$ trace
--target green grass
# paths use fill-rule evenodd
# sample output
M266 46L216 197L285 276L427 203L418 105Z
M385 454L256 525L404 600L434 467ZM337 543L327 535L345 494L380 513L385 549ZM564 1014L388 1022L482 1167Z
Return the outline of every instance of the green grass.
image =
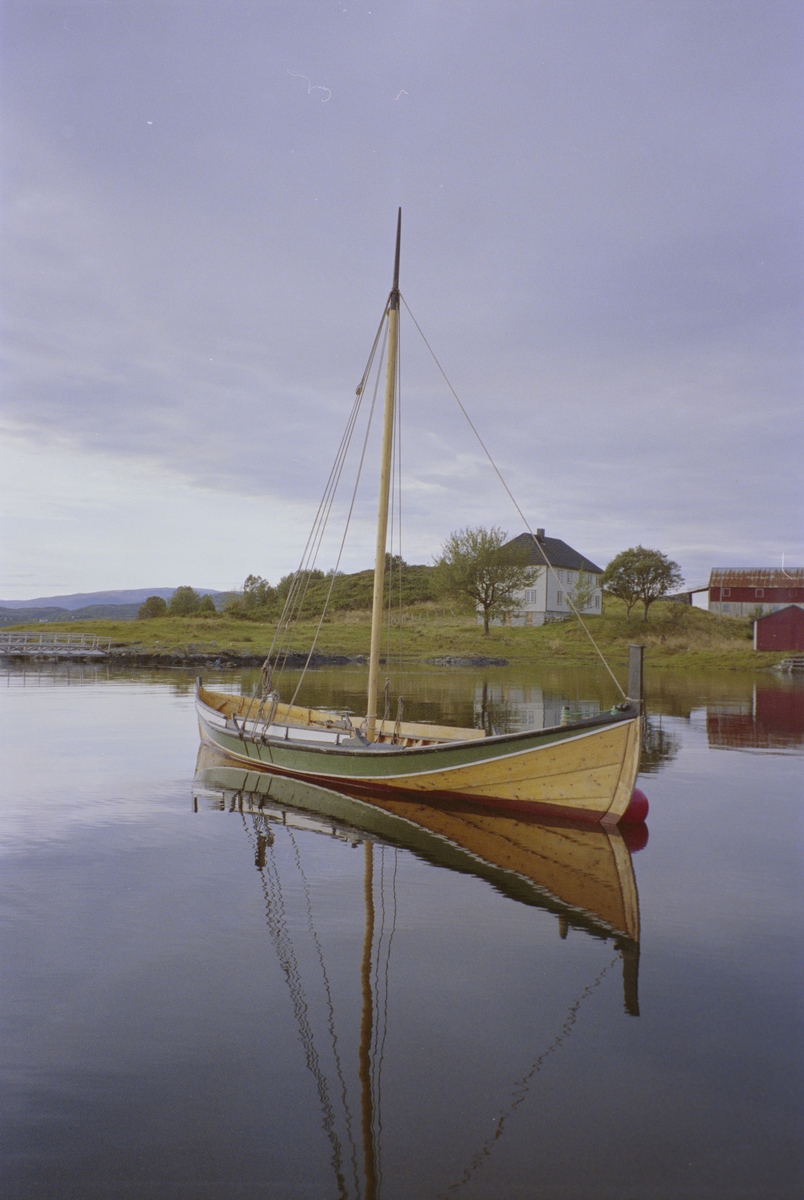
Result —
M626 662L628 642L644 643L651 667L742 669L754 670L774 665L786 656L781 653L757 653L752 650L750 621L716 617L701 609L666 601L653 605L647 623L634 613L628 622L621 601L606 599L604 616L586 618L587 624L611 665ZM482 656L504 658L513 664L549 661L587 662L598 656L575 618L535 628L494 626L486 638L471 613L433 602L411 604L393 618L390 653L417 660L445 656L467 657ZM274 636L274 624L234 619L220 615L208 617L163 618L129 622L89 621L13 627L44 632L88 633L111 638L115 645L160 654L183 652L189 647L201 652L228 651L265 654ZM317 647L322 654L369 655L369 611L363 610L337 612L323 624ZM288 649L306 652L311 644L316 622L300 621L288 643ZM383 653L388 649L387 632L383 640Z

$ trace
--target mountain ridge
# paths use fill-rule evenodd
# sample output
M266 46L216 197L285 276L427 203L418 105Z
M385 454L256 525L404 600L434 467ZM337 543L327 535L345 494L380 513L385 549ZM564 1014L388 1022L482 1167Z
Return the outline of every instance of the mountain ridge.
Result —
M18 611L29 609L58 608L69 611L95 605L120 605L139 604L152 595L159 596L168 601L178 588L172 587L162 588L123 589L50 596L41 596L26 600L0 600L0 608L9 608ZM223 591L204 588L195 588L199 595L210 594L213 598L228 594Z

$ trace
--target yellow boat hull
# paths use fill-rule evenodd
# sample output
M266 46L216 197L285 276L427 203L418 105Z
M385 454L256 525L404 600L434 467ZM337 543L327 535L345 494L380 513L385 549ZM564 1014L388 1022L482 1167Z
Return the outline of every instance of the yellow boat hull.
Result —
M401 744L381 746L356 745L352 734L325 712L285 708L261 723L254 700L212 692L199 686L197 702L201 739L231 760L250 768L289 775L327 786L376 795L386 793L425 793L429 799L455 798L616 825L626 813L636 781L640 749L640 719L638 713L583 721L573 727L529 731L486 738L481 731L407 725L396 728Z

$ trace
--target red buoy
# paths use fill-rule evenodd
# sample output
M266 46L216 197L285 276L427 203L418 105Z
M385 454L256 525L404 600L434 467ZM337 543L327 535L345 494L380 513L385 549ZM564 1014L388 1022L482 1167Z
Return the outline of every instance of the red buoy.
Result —
M631 855L643 849L647 845L649 835L648 826L643 822L625 824L621 829L621 836Z
M627 823L644 822L648 816L649 804L647 797L643 791L638 788L634 788L631 798L625 812L620 820L620 824Z

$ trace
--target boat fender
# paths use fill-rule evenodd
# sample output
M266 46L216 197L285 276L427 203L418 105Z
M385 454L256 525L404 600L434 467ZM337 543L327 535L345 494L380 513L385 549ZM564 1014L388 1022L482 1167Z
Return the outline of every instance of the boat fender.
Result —
M643 849L648 844L649 832L647 824L643 822L625 824L620 830L621 836L629 852L633 854Z
M649 808L648 798L642 790L638 788L634 788L628 805L619 823L624 824L628 824L640 822L644 822L648 816Z

